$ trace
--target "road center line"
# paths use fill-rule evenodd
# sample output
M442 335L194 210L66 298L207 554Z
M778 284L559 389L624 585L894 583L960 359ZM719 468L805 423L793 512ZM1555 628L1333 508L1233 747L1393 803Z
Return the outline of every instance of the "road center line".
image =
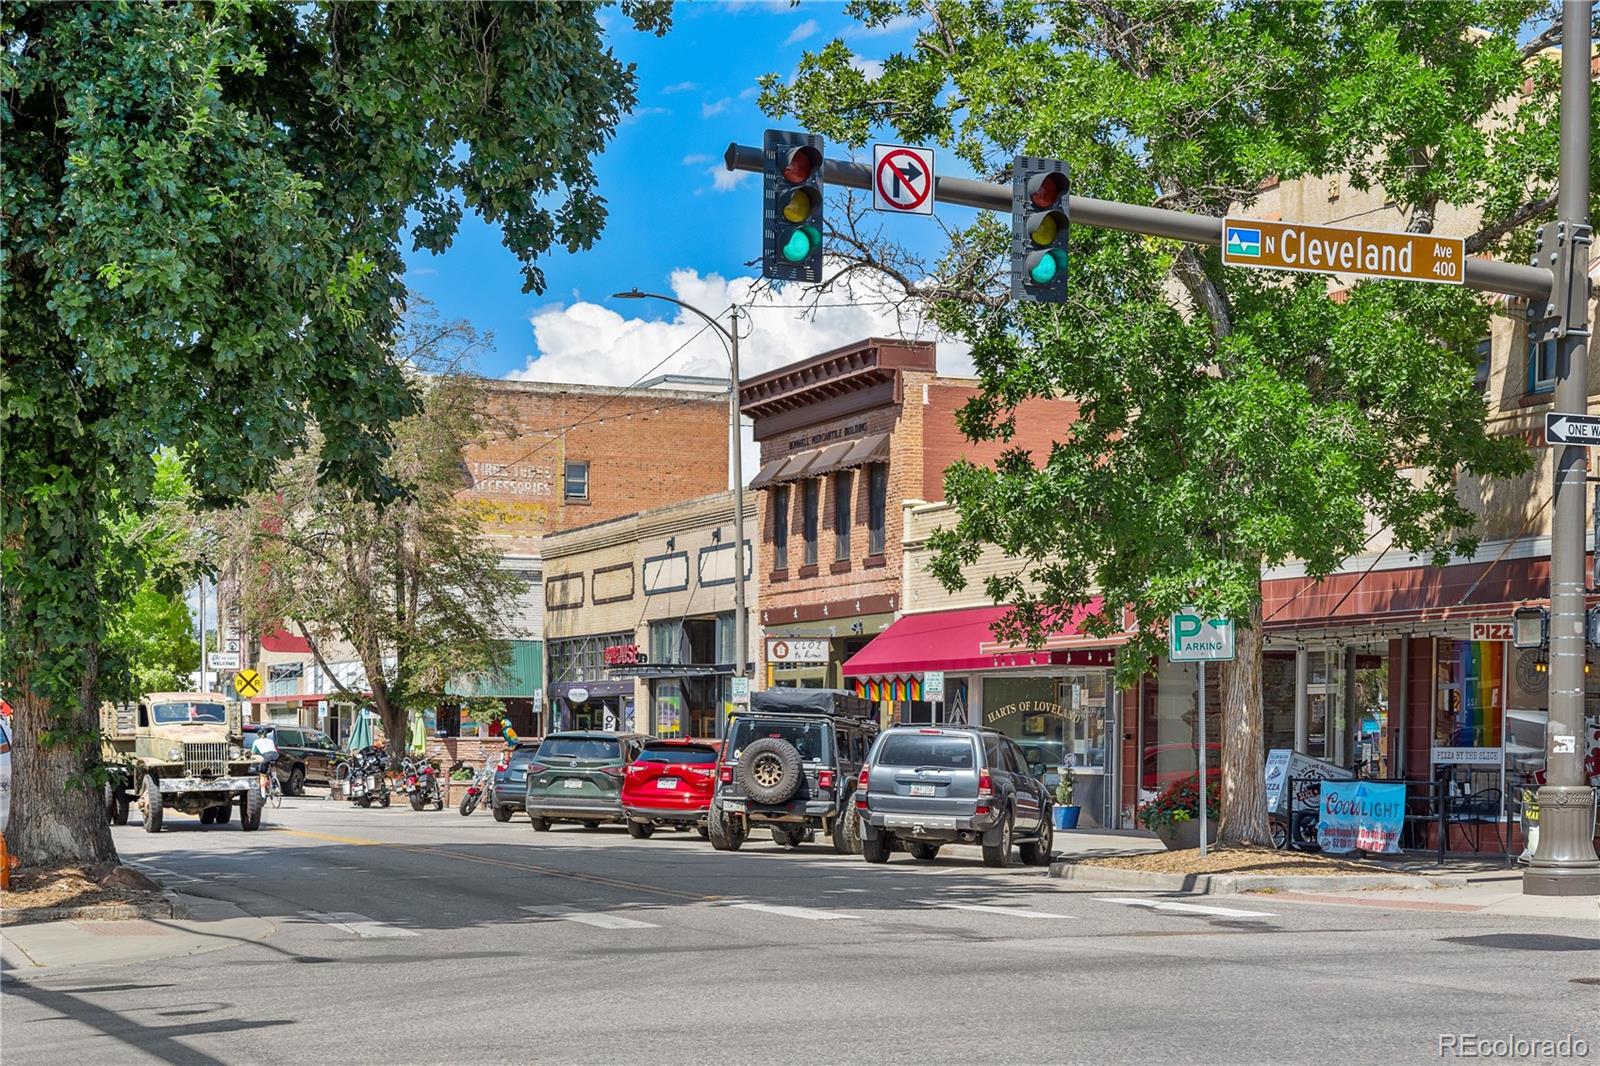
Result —
M1128 898L1097 898L1096 902L1142 907L1159 911L1230 917L1275 917L1272 913L1215 906L1192 904L1169 901Z

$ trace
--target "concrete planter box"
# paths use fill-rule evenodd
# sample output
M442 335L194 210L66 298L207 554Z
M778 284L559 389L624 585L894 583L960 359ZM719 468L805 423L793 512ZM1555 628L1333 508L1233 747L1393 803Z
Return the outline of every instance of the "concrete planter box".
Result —
M1182 850L1199 848L1200 842L1200 824L1198 819L1191 819L1185 822L1158 827L1154 831L1156 835L1169 850ZM1217 819L1213 818L1207 822L1207 844L1215 843L1217 830Z
M471 781L448 781L445 800L447 809L458 809L461 802L465 796Z

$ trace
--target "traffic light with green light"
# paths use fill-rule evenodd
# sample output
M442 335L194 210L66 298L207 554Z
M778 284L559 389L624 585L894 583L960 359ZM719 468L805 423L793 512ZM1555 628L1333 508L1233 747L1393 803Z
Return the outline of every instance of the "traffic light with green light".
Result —
M1018 155L1013 170L1012 297L1017 300L1050 303L1065 303L1067 289L1069 214L1068 167L1063 161Z
M764 144L763 277L774 280L819 283L822 277L823 143L819 136L790 131L766 130Z

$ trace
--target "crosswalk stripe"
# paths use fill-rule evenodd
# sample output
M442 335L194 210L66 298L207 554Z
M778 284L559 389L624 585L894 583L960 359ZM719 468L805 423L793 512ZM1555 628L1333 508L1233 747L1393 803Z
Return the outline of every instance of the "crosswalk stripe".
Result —
M1231 917L1273 917L1273 913L1216 906L1192 904L1169 901L1128 898L1098 898L1097 902L1143 907L1158 911L1162 911Z
M909 902L932 908L951 909L1029 918L1075 920L1075 916L997 905L971 904L925 900L910 900Z
M658 928L655 924L621 916L613 913L595 912L581 912L558 906L547 907L521 906L521 910L545 917L577 923L603 929L619 929Z
M302 911L304 916L345 931L364 939L418 937L419 933L380 922L361 914L350 912L338 912Z
M746 902L729 904L733 907L806 920L833 920L846 919L853 916L835 912L811 908Z

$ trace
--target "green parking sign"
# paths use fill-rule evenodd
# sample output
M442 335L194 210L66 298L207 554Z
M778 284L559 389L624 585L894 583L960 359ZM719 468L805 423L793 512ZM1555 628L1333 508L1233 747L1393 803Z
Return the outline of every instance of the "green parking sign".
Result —
M1169 660L1179 662L1231 661L1235 659L1234 629L1232 619L1223 618L1207 618L1197 608L1191 606L1182 608L1171 615L1169 626Z

